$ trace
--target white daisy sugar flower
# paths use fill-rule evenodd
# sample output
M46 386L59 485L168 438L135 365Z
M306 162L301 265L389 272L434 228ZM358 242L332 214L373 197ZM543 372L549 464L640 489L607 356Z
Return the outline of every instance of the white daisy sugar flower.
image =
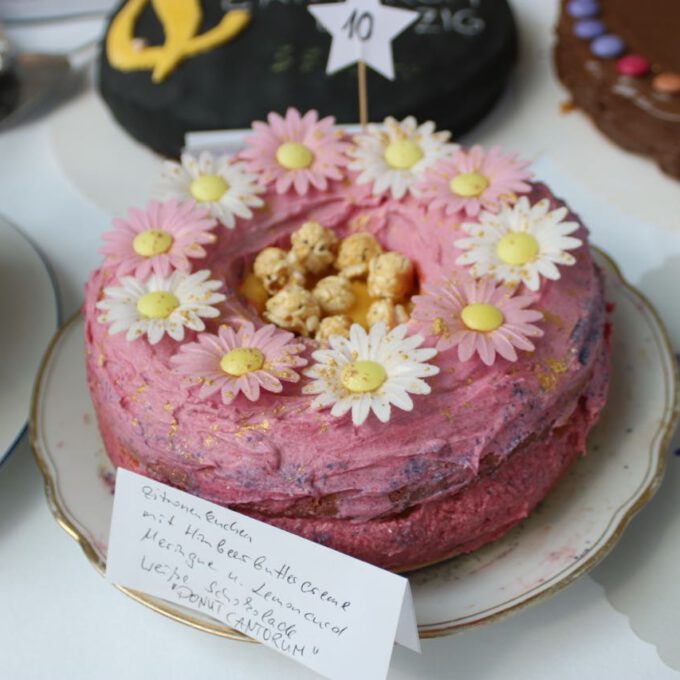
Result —
M331 407L331 416L340 417L351 411L354 426L363 425L371 410L382 423L390 421L392 405L406 411L413 410L413 402L409 394L425 395L431 393L431 387L422 379L439 374L439 368L426 362L438 354L435 348L420 348L424 341L424 337L417 335L407 336L408 324L403 324L388 332L383 322L374 325L368 333L358 323L351 326L349 339L335 335L329 339L330 348L315 351L312 356L316 363L303 373L313 381L303 387L303 393L317 395L312 404L312 408L321 409Z
M198 157L186 152L182 154L180 163L173 161L165 161L159 191L163 198L175 198L181 200L192 200L208 210L213 217L230 229L235 228L237 218L250 219L254 216L251 208L261 208L265 202L258 196L266 189L259 184L256 176L248 172L244 163L237 161L227 153L215 158L210 152L204 151Z
M143 282L131 277L122 277L120 287L108 287L104 289L104 298L95 305L103 313L97 318L100 323L109 324L109 334L113 335L127 330L126 340L133 341L146 334L151 345L157 344L166 334L174 340L180 342L184 339L185 328L199 332L205 330L204 318L217 318L221 312L214 306L226 300L226 296L215 291L222 286L221 281L209 280L210 270L204 270L191 274L177 270L166 279L154 274Z
M348 153L352 158L349 168L359 173L357 180L359 184L373 183L373 194L380 195L390 191L393 199L400 200L408 193L419 196L417 185L423 179L425 172L441 159L458 150L459 146L448 142L452 133L445 131L436 131L434 122L427 122L419 125L414 117L408 117L400 122L389 116L382 125L369 125L366 133L355 136L354 145Z
M569 252L584 245L581 240L570 235L577 231L580 225L576 222L564 221L569 211L564 207L550 211L550 201L544 198L532 206L524 195L513 205L503 205L498 215L484 210L479 217L479 223L466 223L461 226L469 236L455 242L455 246L465 251L457 260L457 264L470 266L470 272L475 278L490 277L513 286L523 282L530 291L539 291L542 277L551 280L559 280L561 275L558 266L573 266L577 259Z

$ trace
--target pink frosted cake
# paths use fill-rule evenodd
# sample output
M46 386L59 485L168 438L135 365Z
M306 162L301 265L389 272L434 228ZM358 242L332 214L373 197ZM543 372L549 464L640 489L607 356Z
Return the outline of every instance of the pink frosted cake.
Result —
M585 227L545 185L533 182L526 164L498 150L461 149L430 124L388 120L353 137L334 131L331 120L292 111L257 124L238 157L184 154L181 163L167 162L162 177L163 200L130 212L106 237L104 265L88 281L85 306L88 381L106 449L112 462L391 570L411 569L479 548L524 519L585 449L586 438L605 402L608 382L608 337L602 275L592 260Z

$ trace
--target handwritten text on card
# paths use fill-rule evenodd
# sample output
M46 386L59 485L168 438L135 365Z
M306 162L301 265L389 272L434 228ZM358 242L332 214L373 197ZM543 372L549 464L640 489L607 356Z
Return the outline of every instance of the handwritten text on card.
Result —
M409 585L407 580L329 549L136 474L120 469L118 473L107 564L107 577L114 582L199 611L271 647L330 678L385 678L394 641L420 651Z

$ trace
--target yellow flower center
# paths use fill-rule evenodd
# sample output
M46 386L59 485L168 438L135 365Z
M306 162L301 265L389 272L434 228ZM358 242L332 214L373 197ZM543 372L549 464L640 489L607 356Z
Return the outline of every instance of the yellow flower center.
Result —
M343 370L341 376L342 385L349 391L355 393L366 393L373 392L380 388L387 379L387 374L383 366L376 362L368 360L360 360L348 364Z
M461 318L465 326L471 330L481 332L490 332L495 330L502 326L504 322L504 318L503 314L499 308L490 304L476 303L465 306L461 314Z
M450 188L452 193L465 198L480 197L488 187L490 183L487 177L476 172L462 173L453 178L450 184Z
M419 145L412 140L408 139L394 141L385 149L385 160L391 168L399 170L406 170L410 169L414 166L422 159L424 154Z
M136 235L133 241L133 250L139 255L145 257L154 257L168 252L172 246L173 242L173 237L167 232L162 230L150 229Z
M277 162L286 169L293 170L305 169L311 166L314 160L314 154L308 147L302 144L293 142L288 142L279 146L276 155Z
M137 305L137 311L143 316L150 319L167 319L172 313L180 304L178 298L170 292L162 291L154 291L146 294L139 299Z
M229 189L229 185L221 176L215 175L200 175L190 184L190 192L194 199L200 203L215 202L219 200Z
M507 264L512 265L522 266L534 260L539 253L540 248L538 242L534 236L525 232L512 232L505 235L499 242L496 250L497 254L501 261Z
M261 369L265 362L265 356L258 348L237 348L232 350L223 356L220 362L220 366L223 371L229 375L235 377L240 377L247 374Z

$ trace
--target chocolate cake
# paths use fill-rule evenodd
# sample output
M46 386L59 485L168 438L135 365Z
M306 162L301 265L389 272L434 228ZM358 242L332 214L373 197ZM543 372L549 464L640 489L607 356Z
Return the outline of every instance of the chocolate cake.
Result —
M589 116L601 131L626 150L654 157L663 171L680 179L680 3L675 0L562 0L555 52L555 61L559 78L569 90L575 105Z

